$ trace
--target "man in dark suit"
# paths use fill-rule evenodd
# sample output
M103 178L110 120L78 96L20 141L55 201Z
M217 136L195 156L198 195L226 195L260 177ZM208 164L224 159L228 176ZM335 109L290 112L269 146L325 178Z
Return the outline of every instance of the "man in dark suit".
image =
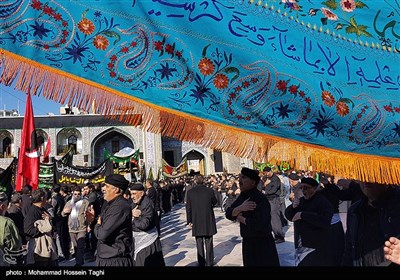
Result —
M97 253L96 266L106 266L129 267L133 266L132 253L133 245L132 224L132 218L131 207L128 201L122 196L128 187L129 183L121 174L112 174L105 177L105 186L104 197L105 203L94 227L94 234L98 240L97 247ZM87 222L90 223L94 221L95 215L94 210L92 207L89 213L87 211Z
M240 194L232 204L226 211L226 218L232 221L238 221L240 224L240 234L242 237L242 254L244 267L279 266L279 259L275 243L272 235L271 218L271 207L268 199L256 188L260 180L259 171L243 167L239 178Z
M216 222L213 208L216 204L217 200L212 189L203 184L203 178L201 175L197 175L194 180L194 187L188 191L187 196L186 208L187 216L187 223L192 229L192 236L196 238L198 265L201 266L213 266L214 257L213 244L213 235L217 233Z

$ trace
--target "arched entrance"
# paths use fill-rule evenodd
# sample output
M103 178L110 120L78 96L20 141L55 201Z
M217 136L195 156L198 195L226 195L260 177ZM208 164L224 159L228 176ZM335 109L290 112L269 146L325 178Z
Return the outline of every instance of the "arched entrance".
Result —
M93 166L97 166L104 161L104 150L112 154L117 152L126 147L133 148L134 150L135 146L132 139L131 139L121 131L117 129L113 128L106 131L101 134L96 138L94 140L92 144L92 158L91 158Z
M185 154L182 158L186 157L187 159L188 169L189 175L198 173L202 175L206 175L205 172L205 156L201 153L200 152L193 149Z
M74 128L63 128L57 135L57 155L64 155L70 150L68 149L72 149L73 153L76 154L81 154L82 152L82 135L80 131L78 129ZM47 139L47 137L43 137L43 139Z
M0 131L0 143L1 153L0 157L11 157L12 155L12 151L13 137L11 133L9 131L5 130L4 131Z

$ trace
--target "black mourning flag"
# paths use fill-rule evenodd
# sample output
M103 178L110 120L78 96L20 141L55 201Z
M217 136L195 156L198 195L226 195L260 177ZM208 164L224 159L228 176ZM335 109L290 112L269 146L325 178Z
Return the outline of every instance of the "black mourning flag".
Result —
M14 189L15 183L15 178L17 162L17 158L14 158L10 165L0 174L0 192L5 192L7 195L9 202Z

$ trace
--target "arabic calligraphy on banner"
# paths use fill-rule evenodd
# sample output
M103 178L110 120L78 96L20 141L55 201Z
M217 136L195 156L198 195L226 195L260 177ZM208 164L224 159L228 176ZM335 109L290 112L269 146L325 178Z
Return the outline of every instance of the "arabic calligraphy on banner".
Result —
M54 182L54 163L45 163L41 162L40 164L39 175L39 183L38 187L41 188L46 188L50 189L53 188Z
M55 182L60 185L67 185L76 184L80 186L84 186L87 180L88 182L95 184L104 182L106 176L113 173L113 169L112 162L106 160L98 166L94 167L82 167L70 166L66 165L61 162L56 160L55 163L55 171L54 169Z
M96 98L97 113L114 114L124 112L143 114L141 126L152 133L157 133L232 153L258 161L285 160L295 168L305 169L312 165L314 169L365 179L398 182L400 178L399 168L400 140L400 42L398 8L389 1L247 1L237 0L183 1L119 1L117 5L107 0L85 1L34 1L16 1L9 5L0 5L0 40L3 53L2 82L8 85L16 84L19 90L38 89L45 97L55 100L70 100L84 110L88 110ZM272 155L271 151L275 144L292 146ZM388 170L394 180L388 178L381 170ZM309 151L295 149L300 144ZM373 164L372 173L365 171ZM33 75L32 66L37 72Z

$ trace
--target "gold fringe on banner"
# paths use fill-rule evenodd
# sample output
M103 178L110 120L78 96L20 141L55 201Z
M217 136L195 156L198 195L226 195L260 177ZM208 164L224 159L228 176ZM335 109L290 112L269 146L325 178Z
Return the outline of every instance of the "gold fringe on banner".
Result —
M159 106L56 69L51 68L0 49L2 72L0 78L0 83L9 86L14 85L15 89L37 95L41 94L46 98L62 104L66 103L87 111L94 108L96 113L101 114L109 118L118 118L122 121L156 134L160 134L214 149L233 154L239 157L251 159L258 162L268 162L278 164L282 161L288 162L292 168L299 170L311 170L317 172L323 172L337 176L365 181L400 185L400 158L390 158L338 151L318 146L264 134L243 130L202 119L173 110Z

